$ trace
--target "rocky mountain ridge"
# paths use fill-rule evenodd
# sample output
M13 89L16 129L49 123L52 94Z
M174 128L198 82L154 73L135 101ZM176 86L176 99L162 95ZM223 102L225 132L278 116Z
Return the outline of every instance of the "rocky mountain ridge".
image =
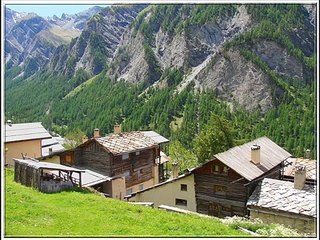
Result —
M71 39L79 36L86 24L89 18L102 9L98 6L97 8L93 8L78 14L62 17L61 19L56 17L45 19L33 13L19 13L8 8L6 8L5 15L6 24L5 39L5 58L8 70L14 67L21 67L20 71L26 78L43 69L50 60L57 47L61 45L70 43Z

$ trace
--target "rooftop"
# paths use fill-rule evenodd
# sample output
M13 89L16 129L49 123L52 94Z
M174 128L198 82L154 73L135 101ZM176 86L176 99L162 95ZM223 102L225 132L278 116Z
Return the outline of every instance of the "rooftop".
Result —
M255 140L239 146L234 147L224 152L214 155L215 159L216 158L235 171L247 180L251 181L265 173L273 168L292 155L286 151L268 138L266 137L262 137ZM256 144L260 146L260 164L254 164L251 160L251 147Z
M101 174L91 170L87 169L79 168L77 167L78 170L83 170L82 174L81 175L81 182L83 187L89 187L103 182L112 180L112 178ZM78 180L79 180L79 174L76 174L72 173L72 177ZM57 174L57 171L51 171L52 173Z
M6 143L10 142L23 141L29 140L40 139L50 138L52 137L48 132L41 124L40 122L33 122L35 123L30 123L10 124L6 124L5 127L5 141Z
M247 203L247 207L254 206L261 207L270 209L275 210L288 212L305 215L307 216L316 217L316 186L306 185L302 190L294 189L294 183L288 181L284 181L273 179L266 178L261 181L253 193L250 197Z
M287 176L294 177L294 167L297 165L304 165L306 168L306 179L315 181L317 177L316 174L317 164L316 166L316 162L318 161L314 160L299 158L290 158L286 161L292 164L285 167L284 175Z
M135 132L124 132L117 134L111 134L104 137L97 138L96 140L113 154L116 155L123 153L126 153L133 152L150 148L154 147L158 145L159 144L152 139L153 138L148 137L142 132L137 131Z
M53 137L49 139L43 139L41 140L42 150L42 157L46 157L50 155L50 153L49 149L51 148L53 154L59 152L64 151L65 149L61 143L60 144L60 139L58 139L54 137Z
M79 169L71 167L66 166L64 165L47 162L43 162L35 160L27 159L14 159L14 161L31 167L36 169L40 169L59 170L63 171L80 172L84 172L84 170Z

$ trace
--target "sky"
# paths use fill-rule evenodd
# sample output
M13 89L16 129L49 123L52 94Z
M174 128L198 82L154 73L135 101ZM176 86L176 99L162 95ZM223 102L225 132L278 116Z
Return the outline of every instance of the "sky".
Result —
M27 5L15 4L17 5L11 4L7 4L6 7L18 12L24 12L29 13L33 12L42 17L51 17L54 15L61 17L62 13L71 14L73 14L81 12L90 8L94 6L100 6L105 7L108 5L78 5L80 4L74 5L47 5L43 4L39 5Z

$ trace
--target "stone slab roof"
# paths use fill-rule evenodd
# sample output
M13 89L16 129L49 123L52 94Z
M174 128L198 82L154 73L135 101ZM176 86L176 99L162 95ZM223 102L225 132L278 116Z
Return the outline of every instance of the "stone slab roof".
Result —
M294 189L294 183L289 181L284 181L273 179L266 178L261 182L260 182L248 200L247 205L250 209L250 206L256 206L264 209L270 211L283 211L307 216L316 217L316 186L306 185L302 190Z
M128 153L138 151L155 147L159 144L152 139L153 138L148 137L142 132L137 131L135 132L125 132L117 134L111 134L104 137L97 138L96 141L99 143L114 155L116 155L124 153Z
M306 159L300 158L290 158L286 161L292 164L287 166L284 169L284 174L285 176L294 177L294 170L296 165L302 165L306 167L306 179L315 180L317 179L316 168L317 170L317 164L316 166L317 161L315 160Z

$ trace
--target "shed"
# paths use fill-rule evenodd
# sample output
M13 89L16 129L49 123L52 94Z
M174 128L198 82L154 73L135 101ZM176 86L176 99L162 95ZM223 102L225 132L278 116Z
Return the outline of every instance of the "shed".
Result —
M291 228L294 228L303 233L314 233L315 231L316 218L317 214L316 207L316 187L312 185L305 185L301 190L294 188L294 183L287 181L265 178L259 184L248 200L247 205L250 212L250 218L253 219L258 218L267 223L277 223L285 225Z
M81 179L81 173L85 171L74 168L58 164L46 162L40 162L34 159L14 159L15 163L14 174L14 180L26 186L32 187L37 189L42 192L57 192L75 185L82 186ZM79 177L78 180L72 176L73 173L77 173ZM56 174L51 173L54 169L58 173Z

